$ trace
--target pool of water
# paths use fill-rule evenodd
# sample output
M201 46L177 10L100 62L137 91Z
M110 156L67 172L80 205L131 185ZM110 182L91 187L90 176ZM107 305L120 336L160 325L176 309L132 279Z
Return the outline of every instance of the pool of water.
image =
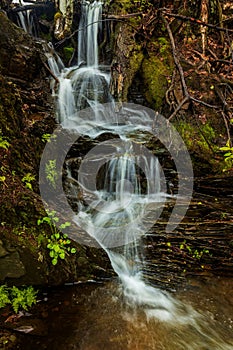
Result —
M179 300L180 314L170 322L164 322L156 318L146 316L143 306L134 308L126 303L122 296L122 290L117 280L103 283L90 282L51 290L44 294L44 299L37 306L31 315L25 316L5 324L8 328L13 329L19 334L28 330L29 332L20 336L20 344L17 349L44 349L55 350L59 349L100 350L163 350L183 349L198 350L228 350L233 349L233 279L219 278L214 278L202 280L191 279L184 288L172 293L176 300Z

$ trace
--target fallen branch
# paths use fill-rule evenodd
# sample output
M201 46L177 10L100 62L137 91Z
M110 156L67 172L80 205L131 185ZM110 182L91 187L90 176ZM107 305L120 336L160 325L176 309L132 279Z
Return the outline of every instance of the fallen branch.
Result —
M160 9L160 10L163 14L164 15L169 16L167 17L172 17L177 18L184 21L189 21L195 24L207 27L220 31L226 32L233 33L233 30L231 29L226 28L215 25L210 24L195 18L189 17L186 16L173 13L167 12L169 10L165 8L166 9Z
M6 12L9 12L7 13L12 12L21 12L29 10L32 10L36 8L44 8L48 7L48 5L44 3L35 3L35 4L20 6L19 8L19 6L12 8Z
M114 19L127 19L129 18L139 16L144 14L141 12L136 12L138 13L134 13L123 15L112 15L114 14L104 16L103 14L103 17L107 17L105 18L109 20Z
M213 105L211 105L199 99L197 99L191 96L188 97L193 101L201 104L207 107L217 109L219 108L219 106Z

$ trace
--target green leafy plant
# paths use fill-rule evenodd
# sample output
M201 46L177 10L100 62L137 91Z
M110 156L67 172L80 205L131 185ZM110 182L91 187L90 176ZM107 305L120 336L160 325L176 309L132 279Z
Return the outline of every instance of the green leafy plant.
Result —
M58 179L58 174L56 166L56 160L49 160L45 167L46 178L51 185L55 190L56 187L56 183Z
M10 147L10 143L5 139L7 138L4 138L0 133L0 148L6 149L6 150Z
M189 255L196 259L200 260L204 255L210 255L210 254L209 250L204 248L200 250L196 249L194 249L187 244L185 239L180 245L179 249L182 250L187 251Z
M64 56L67 61L68 61L72 58L74 50L74 48L72 47L64 47L63 50Z
M223 167L223 172L225 172L229 170L233 167L233 146L232 148L231 143L229 139L226 143L227 144L223 147L218 148L220 149L220 150L225 152L223 156L224 156L224 159L226 166Z
M47 141L48 143L51 136L51 134L47 133L46 133L42 135L42 141L46 143Z
M153 6L150 1L146 0L134 0L134 5L137 7L135 8L139 10L137 11L145 11L152 7Z
M69 253L73 254L76 253L76 249L74 248L69 247L69 244L72 242L68 239L66 234L62 234L58 233L51 236L50 240L49 238L47 247L50 251L49 255L52 259L52 264L55 265L58 263L58 259L65 259L66 255L69 255Z
M32 186L31 182L34 181L35 181L35 176L30 173L27 173L22 179L22 181L25 185L25 187L31 190L33 189Z
M13 286L11 290L11 302L14 312L17 313L19 309L28 310L29 306L30 307L37 302L37 293L32 286L22 289L16 288L18 287Z
M48 224L50 228L52 233L50 237L48 240L47 248L48 248L50 252L49 253L53 265L56 265L60 259L64 260L67 255L68 257L70 253L75 254L77 249L70 247L71 241L69 240L67 235L65 234L60 233L60 229L61 231L72 224L70 222L66 222L57 226L54 224L57 223L58 225L59 219L56 215L56 211L48 211L48 216L43 217L43 218L38 220L37 223L38 225L45 224L43 223Z
M203 256L204 255L210 255L210 254L209 250L204 248L205 249L200 250L200 251L196 249L193 251L193 255L192 256L197 259L200 260Z
M3 182L4 183L6 179L6 177L4 176L0 176L0 182Z
M231 161L233 161L233 147L231 147L230 140L228 140L226 144L226 146L220 148L221 151L226 151L226 153L224 153L224 157L226 162Z
M30 307L37 302L37 294L38 292L31 286L23 288L20 289L14 286L10 288L3 284L0 288L0 308L4 307L8 304L12 304L11 305L15 313L19 313L17 312L21 309L27 311L29 307Z
M51 142L51 139L54 139L58 136L54 135L51 135L50 133L46 133L42 135L42 140L44 143L49 142Z
M6 305L11 303L9 296L9 292L7 287L6 285L2 285L1 287L0 285L0 308L2 308L6 306Z

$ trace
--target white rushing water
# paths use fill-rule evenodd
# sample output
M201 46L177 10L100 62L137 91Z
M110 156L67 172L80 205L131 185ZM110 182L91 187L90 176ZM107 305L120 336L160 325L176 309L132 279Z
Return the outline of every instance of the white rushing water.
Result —
M34 14L32 9L26 9L16 13L17 21L17 25L23 29L26 32L33 36L37 37L38 35L35 21L34 20ZM30 4L22 0L13 0L12 3L13 4L19 5L23 7L24 6L28 5ZM31 0L31 2L36 2L32 0Z
M78 38L78 65L84 64L89 67L91 66L98 67L98 34L102 27L101 18L102 20L102 1L94 1L92 4L88 1L83 1L81 5L81 17L79 25Z
M78 38L78 59L77 66L61 69L61 64L54 63L50 60L50 68L59 78L59 88L57 94L57 113L58 119L62 126L70 131L75 130L80 134L95 137L103 133L109 132L119 136L120 142L112 141L105 144L105 149L111 149L103 154L104 161L101 166L101 159L94 156L99 153L95 150L84 157L79 172L79 178L73 179L81 187L84 200L78 203L79 211L74 218L74 222L96 240L108 255L114 270L119 277L126 302L133 308L142 308L148 320L157 319L168 324L178 324L193 328L201 340L192 344L186 344L185 349L198 350L202 349L221 350L233 349L230 345L225 344L223 340L218 340L218 336L210 338L206 332L199 326L203 319L193 308L182 303L166 292L151 286L142 277L143 255L141 244L141 238L147 230L147 225L143 219L146 213L152 213L154 217L158 217L168 196L163 175L157 158L152 154L144 154L143 148L135 149L127 134L140 130L151 131L153 126L150 118L145 111L123 107L119 114L115 112L115 104L109 92L109 83L110 75L98 66L98 37L101 26L102 1L89 2L83 1L81 7L82 13L79 25ZM99 175L94 180L92 170L95 168L99 169ZM103 103L108 103L108 108L103 108ZM72 180L72 174L69 169L68 176ZM92 181L99 182L97 187ZM89 108L86 113L81 110ZM112 149L111 142L115 145Z
M98 37L101 26L97 21L101 19L102 7L102 1L96 1L92 3L83 0L81 7L82 12L78 32L78 66L63 69L59 75L59 88L57 96L58 118L63 127L70 130L77 130L82 134L94 137L104 132L111 132L118 135L122 140L113 153L108 154L108 161L102 171L99 188L90 188L92 173L87 176L88 172L84 165L89 166L93 158L98 163L93 154L83 160L79 173L79 182L85 199L91 196L92 200L90 207L79 203L79 213L75 216L74 221L91 235L108 254L114 269L123 283L126 299L136 305L147 304L147 314L152 314L153 307L163 308L156 315L167 320L173 316L174 310L172 299L165 293L146 285L141 276L141 268L143 261L142 255L138 250L140 239L146 230L146 225L142 220L146 211L161 212L167 196L164 186L161 187L161 171L158 159L151 154L145 154L141 151L135 151L126 134L137 129L151 131L151 118L143 111L124 108L120 113L116 114L113 100L109 92L109 74L101 70L98 66ZM84 118L80 111L88 107L90 108ZM103 108L102 104L108 102L108 108ZM106 144L106 148L111 147Z

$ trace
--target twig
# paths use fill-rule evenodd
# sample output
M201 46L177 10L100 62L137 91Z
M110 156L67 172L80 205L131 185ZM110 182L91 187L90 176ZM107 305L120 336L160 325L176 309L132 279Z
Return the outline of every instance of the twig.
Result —
M229 65L233 65L233 61L230 61L222 59L214 59L216 60L212 60L212 62L218 62Z
M218 96L222 102L223 106L223 110L226 109L228 111L229 110L228 105L224 96L221 90L220 90L216 85L215 90Z
M175 64L179 72L181 80L182 85L184 92L185 97L189 98L189 95L186 83L185 81L183 69L181 65L177 56L175 43L173 35L169 24L167 20L163 17L164 23L165 21L166 28L168 32L172 48L172 51Z
M201 104L207 107L216 109L220 107L219 106L213 105L211 105L199 99L197 99L191 96L188 97L193 101Z
M211 55L216 59L214 60L218 60L218 58L216 54L208 47L208 50Z
M177 107L175 110L168 119L169 122L179 111L185 103L189 101L190 97L188 96L186 96Z
M21 12L29 10L32 10L36 8L41 8L48 7L48 5L44 3L36 3L35 5L35 3L32 5L33 4L29 5L25 5L18 7L11 8L11 9L6 12Z
M223 111L221 111L221 114L223 118L226 128L227 132L227 136L230 143L231 143L231 137L229 128L227 120Z
M165 94L166 101L167 103L170 107L171 109L171 105L175 104L173 103L175 102L170 102L169 97L169 93L174 90L174 85L176 74L176 70L174 70L173 73L171 82L170 86L167 90Z
M43 64L45 67L49 72L54 79L57 83L60 83L59 78L58 80L57 76L54 75L54 74L45 62L43 62Z

